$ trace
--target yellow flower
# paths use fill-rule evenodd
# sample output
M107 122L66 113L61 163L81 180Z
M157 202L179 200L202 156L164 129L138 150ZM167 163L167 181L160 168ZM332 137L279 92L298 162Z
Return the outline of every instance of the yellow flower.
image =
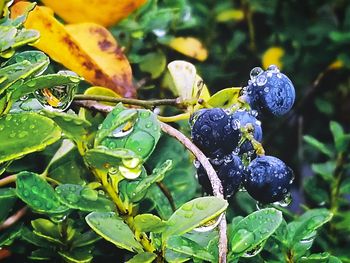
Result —
M271 65L275 65L281 69L282 69L283 65L281 59L283 56L285 52L283 48L282 47L274 46L272 47L271 47L265 51L262 57L262 64L264 69Z

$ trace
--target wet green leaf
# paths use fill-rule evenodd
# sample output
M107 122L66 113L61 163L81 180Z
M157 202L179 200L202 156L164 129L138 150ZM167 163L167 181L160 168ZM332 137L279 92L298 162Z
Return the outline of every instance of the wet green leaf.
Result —
M163 231L167 225L167 222L162 220L158 217L152 214L139 214L141 215L137 215L134 219L134 226L137 231L142 232L151 232L158 233Z
M145 160L151 155L160 137L160 126L155 114L148 110L141 109L135 110L122 108L119 103L113 111L108 114L97 134L96 133L95 145L100 144L110 149L121 148L125 148L133 151L138 155Z
M149 252L142 252L136 255L132 258L125 263L152 263L157 256L156 254Z
M14 240L20 237L21 235L22 228L22 224L20 223L21 224L16 224L10 227L3 232L0 236L0 246L8 246L12 244Z
M166 247L176 252L190 256L202 260L211 262L215 262L215 259L213 255L208 252L205 248L201 246L197 243L185 237L177 236L172 236L168 239Z
M59 201L66 206L73 209L76 209L87 212L93 211L100 212L105 212L114 211L115 207L114 203L103 195L99 194L97 191L90 188L72 184L63 184L55 188Z
M43 150L47 146L57 141L61 136L61 131L55 123L50 119L35 113L21 113L19 114L8 114L0 118L0 140L2 143L0 150L0 163L19 158L29 153Z
M25 226L22 230L21 235L21 239L38 247L49 248L55 246L55 243L48 242L48 240L43 237L39 236L40 235L35 234L30 230L26 227Z
M62 130L65 135L66 136L71 139L77 142L81 142L86 140L86 137L88 133L88 129L90 128L91 124L87 121L77 116L77 115L65 113L64 112L50 111L46 110L42 111L44 115L53 120Z
M336 165L335 161L328 161L328 162L316 164L312 164L312 170L316 173L322 176L322 177L325 181L330 182L333 180L333 176L336 166Z
M88 225L99 235L108 241L114 244L118 247L124 249L134 252L134 251L141 252L143 247L135 240L134 235L130 228L125 224L121 218L117 216L114 212L92 212L85 218Z
M56 253L54 250L55 249L50 249L44 248L46 249L41 248L36 250L35 250L31 252L31 254L28 258L33 260L37 260L48 261L54 257L55 257Z
M48 74L46 75L38 76L25 81L23 84L22 83L19 89L13 90L11 98L14 100L17 100L24 95L34 92L34 91L42 89L56 86L69 85L78 85L81 80L82 80L80 77L76 76L71 76L59 74Z
M185 233L215 218L225 211L228 205L227 201L223 199L215 197L200 197L202 198L197 198L190 201L181 206L178 210L175 211L168 221L168 226L163 233L163 240L166 240L169 236L176 235L180 235Z
M273 234L282 222L282 214L280 211L273 208L267 208L255 212L249 215L238 222L233 228L232 232L233 236L229 237L231 245L231 251L239 256L245 252L253 249L265 241L269 237Z
M49 183L46 182L42 177L37 174L29 172L24 171L17 174L16 184L16 188L17 196L30 207L38 212L51 213L53 214L65 212L68 208L62 205L61 204L56 193Z

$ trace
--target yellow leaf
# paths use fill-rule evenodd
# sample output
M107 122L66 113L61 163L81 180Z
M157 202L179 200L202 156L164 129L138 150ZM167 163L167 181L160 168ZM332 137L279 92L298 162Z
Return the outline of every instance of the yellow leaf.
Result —
M69 23L94 22L107 27L113 25L122 19L126 17L132 12L140 6L146 2L146 0L88 0L90 1L82 0L41 0L45 5L53 9L55 13L59 15L63 20Z
M262 57L262 64L264 69L266 69L271 65L275 65L280 69L284 68L281 60L285 52L283 48L282 47L274 46L272 47L271 47L265 51Z
M329 71L330 70L334 70L342 68L344 65L343 61L342 61L338 59L336 60L328 66Z
M62 64L69 69L84 77L89 82L95 85L107 87L126 97L130 97L135 96L136 91L132 83L132 74L130 64L115 40L107 29L97 24L89 23L65 26L55 19L52 12L46 7L37 6L29 15L25 23L25 28L35 29L40 32L40 39L34 46L48 54L50 58ZM30 2L18 2L11 8L11 16L16 17L22 14Z
M212 96L210 98L206 103L212 107L228 108L234 104L237 103L239 96L241 88L239 87L231 87L233 88L229 88L223 89L219 91Z
M229 9L221 12L216 16L216 20L219 22L235 21L239 21L243 19L244 17L244 13L242 10L236 9Z
M98 95L111 97L116 98L121 98L121 96L112 90L104 87L98 86L93 86L89 88L83 93L86 95ZM101 103L106 105L110 105L112 106L116 104L117 103L101 102Z
M198 39L191 37L176 37L171 40L168 45L175 50L189 57L195 58L196 59L200 61L203 61L207 59L208 55L208 51L204 48L202 44Z

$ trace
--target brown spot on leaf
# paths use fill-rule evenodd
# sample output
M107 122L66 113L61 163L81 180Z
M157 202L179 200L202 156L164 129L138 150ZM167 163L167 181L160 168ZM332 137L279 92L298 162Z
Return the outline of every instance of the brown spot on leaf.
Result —
M102 39L104 40L98 42L98 45L101 50L104 51L108 50L113 44L114 43L112 43L106 39Z

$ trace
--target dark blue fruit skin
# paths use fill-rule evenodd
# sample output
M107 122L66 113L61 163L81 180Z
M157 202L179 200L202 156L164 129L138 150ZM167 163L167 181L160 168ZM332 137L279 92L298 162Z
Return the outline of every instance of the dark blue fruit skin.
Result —
M271 203L283 200L285 196L290 190L291 182L293 178L293 172L284 162L277 158L272 156L262 156L256 158L248 165L247 170L246 177L244 181L244 187L253 198L258 201L264 204Z
M260 86L255 82L250 83L247 88L248 102L252 108L258 110L259 112L277 116L281 116L289 112L293 105L295 100L295 90L293 85L290 79L285 75L279 72L265 71L257 77L262 78L266 77L267 81L265 84Z
M253 129L253 131L252 131L254 139L261 143L262 139L262 130L260 121L257 120L251 113L251 112L243 110L239 110L235 112L230 116L230 122L232 129L236 128L238 123L240 127L246 127L246 125L251 124ZM254 149L250 141L246 140L240 147L240 154L241 154L245 153Z
M214 168L218 176L222 183L225 197L229 197L235 194L238 190L245 176L245 172L244 167L240 158L235 155L230 155L230 161L226 162L222 162L222 164L217 166L213 165ZM201 164L197 171L198 180L202 187L205 192L212 195L212 188L207 174Z
M239 131L232 130L229 123L229 117L223 109L217 108L209 109L202 110L198 113L194 113L196 114L193 120L194 123L192 127L191 134L192 140L195 145L203 151L203 153L209 157L218 157L230 152L237 146L239 138Z

